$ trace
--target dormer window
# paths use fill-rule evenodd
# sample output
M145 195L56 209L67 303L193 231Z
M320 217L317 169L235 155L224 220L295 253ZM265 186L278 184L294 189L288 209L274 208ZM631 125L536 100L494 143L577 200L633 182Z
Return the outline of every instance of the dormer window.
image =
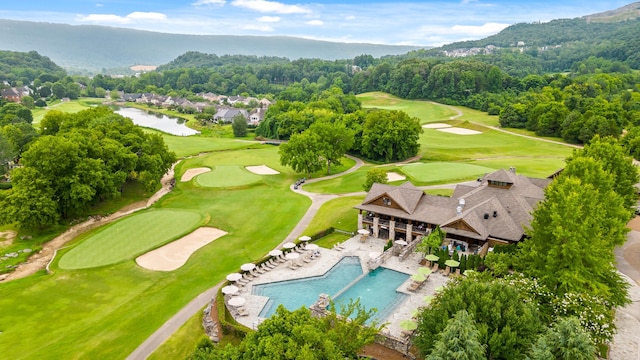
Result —
M391 206L391 200L387 197L383 197L382 200L384 205L389 206Z

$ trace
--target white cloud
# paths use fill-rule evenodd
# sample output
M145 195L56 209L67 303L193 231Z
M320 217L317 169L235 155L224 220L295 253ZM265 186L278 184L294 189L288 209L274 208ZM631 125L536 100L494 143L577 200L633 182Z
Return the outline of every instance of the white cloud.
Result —
M95 7L96 6L97 7L101 7L104 5L100 3L96 3Z
M133 12L126 16L127 19L136 20L164 20L168 17L164 14L155 12Z
M259 18L258 17L257 21L267 23L273 23L278 22L282 19L280 17L274 16L263 16Z
M289 5L282 3L273 1L259 0L234 0L230 3L234 6L252 10L265 13L293 14L298 13L310 13L312 12L308 9L298 5Z
M144 21L149 20L153 21L166 20L167 16L165 14L153 12L133 12L125 16L121 16L113 14L91 14L84 16L78 16L77 20L81 22L102 23L106 23L113 24L111 23L122 24L129 24L135 21L140 20Z
M243 26L242 25L242 29L247 30L251 30L265 32L273 32L275 29L272 27L268 25L248 24Z
M225 4L227 2L224 0L198 0L191 5L195 6L213 5L217 5L221 6Z
M313 20L305 22L305 24L315 26L323 25L324 23L323 21L319 20Z
M355 16L351 15L347 16L346 16L345 20L355 20L356 18Z

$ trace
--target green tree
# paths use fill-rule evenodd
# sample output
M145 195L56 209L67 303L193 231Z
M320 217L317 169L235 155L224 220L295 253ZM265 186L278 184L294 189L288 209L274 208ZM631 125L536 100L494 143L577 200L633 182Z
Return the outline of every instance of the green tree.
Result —
M613 176L613 190L623 198L625 207L629 210L629 216L632 216L632 206L637 202L637 196L635 190L634 185L639 182L637 167L633 165L633 159L630 157L617 139L610 137L602 138L596 135L583 149L575 151L568 161L577 157L591 157L600 162L604 171Z
M428 235L424 237L421 243L417 245L417 251L421 252L425 255L429 254L442 245L443 241L445 240L446 234L439 226L435 226L437 227L431 231Z
M233 117L232 126L234 136L237 137L243 137L247 135L247 121L243 115L239 114Z
M319 147L319 141L315 135L309 132L292 135L288 142L281 144L279 149L280 159L280 163L284 166L289 166L298 173L305 174L309 177L313 173L322 169L323 161L320 156Z
M418 141L420 135L423 131L418 119L410 117L402 111L372 110L367 114L362 133L361 153L370 159L388 162L402 160L415 156L418 152L420 145Z
M356 359L359 351L366 345L373 342L379 329L375 324L365 326L366 322L374 312L364 310L356 301L341 309L340 314L330 313L325 317L321 318L313 317L308 309L303 307L294 311L288 311L283 306L279 306L274 315L259 325L256 331L251 332L236 346L229 345L221 348L212 347L208 342L201 343L189 359L245 359L249 360L258 359L302 359L306 360L339 359Z
M531 355L527 360L591 360L596 357L595 348L588 334L582 328L579 321L576 318L570 317L568 318L562 318L551 328L544 333L533 346L531 351Z
M375 167L369 170L366 176L365 182L363 185L364 190L368 192L370 190L374 183L388 184L387 171L382 168Z
M8 169L7 164L11 161L15 159L18 154L14 147L2 133L0 130L0 175L4 175Z
M479 332L474 323L472 316L466 310L460 310L455 314L453 318L449 319L445 328L438 336L438 340L434 343L433 350L426 358L426 360L447 360L451 359L462 360L481 360L486 359L485 351L479 340Z
M537 306L530 301L529 297L518 288L502 280L485 280L481 278L468 279L467 277L455 285L449 285L435 297L430 306L419 315L417 334L414 340L416 346L422 354L426 355L432 352L441 332L445 329L449 320L460 310L466 310L475 320L479 334L478 339L481 345L485 347L485 354L487 359L515 359L522 358L532 345L541 329L540 316Z
M345 154L354 145L353 132L346 128L344 124L340 123L332 123L324 121L317 121L304 132L309 132L316 137L318 145L318 155L325 160L327 165L327 174L330 174L331 164L337 165L341 165L341 159Z
M615 267L614 247L624 243L628 216L621 197L611 190L603 190L611 179L593 159L576 162L571 161L568 166L569 173L563 174L545 189L545 199L534 211L531 225L530 238L522 242L519 253L514 265L524 273L537 279L551 290L557 296L571 292L591 294L605 299L616 306L626 304L626 288ZM583 173L584 181L572 174Z

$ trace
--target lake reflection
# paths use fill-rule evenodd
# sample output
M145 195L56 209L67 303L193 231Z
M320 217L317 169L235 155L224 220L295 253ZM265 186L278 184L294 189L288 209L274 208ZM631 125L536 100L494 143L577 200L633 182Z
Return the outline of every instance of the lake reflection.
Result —
M180 136L186 136L199 134L199 131L187 127L184 123L184 119L170 117L163 114L151 113L135 108L122 107L115 110L115 112L132 120L134 124L144 127L156 129L169 134Z

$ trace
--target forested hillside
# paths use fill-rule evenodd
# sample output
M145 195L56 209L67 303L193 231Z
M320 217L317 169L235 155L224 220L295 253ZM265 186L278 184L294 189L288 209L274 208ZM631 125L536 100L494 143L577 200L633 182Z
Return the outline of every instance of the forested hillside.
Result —
M10 51L4 51L0 50L0 79L8 81L21 80L26 85L37 78L39 75L44 73L60 75L64 75L65 71L47 57L41 55L34 51L26 53Z
M136 64L155 65L166 63L188 51L197 51L206 53L284 57L292 59L305 58L317 58L330 60L351 58L361 54L371 54L377 57L392 54L402 54L420 47L353 43L338 43L281 36L213 36L170 34L100 26L73 26L60 24L5 20L0 20L1 35L0 40L0 49L19 51L36 51L50 58L62 67L80 72L85 71L98 72L104 69L129 67Z

